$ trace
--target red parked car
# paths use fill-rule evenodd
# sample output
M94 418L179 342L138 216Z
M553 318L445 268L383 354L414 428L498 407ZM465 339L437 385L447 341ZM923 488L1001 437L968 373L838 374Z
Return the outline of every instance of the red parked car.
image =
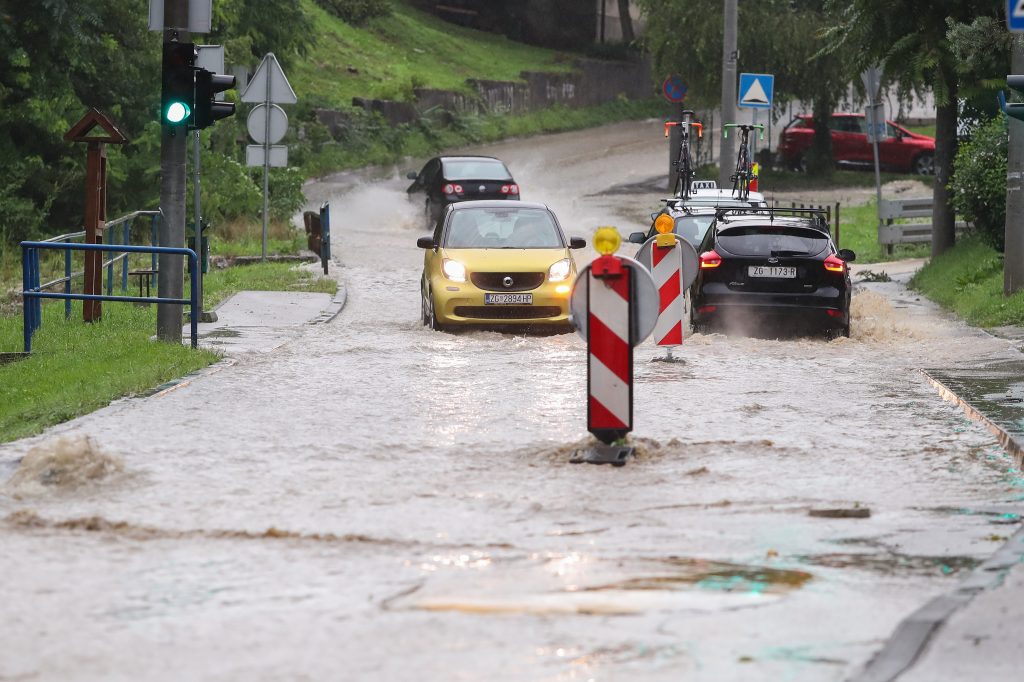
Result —
M886 121L886 138L879 141L879 161L882 168L899 172L908 172L925 175L934 173L935 138L914 133L891 121ZM874 162L872 144L868 142L866 131L866 118L864 114L849 113L834 113L832 117L830 127L834 158L839 165L872 167ZM813 121L811 115L801 115L794 118L781 133L778 151L780 157L787 166L798 169L805 167L805 154L811 145L813 136Z

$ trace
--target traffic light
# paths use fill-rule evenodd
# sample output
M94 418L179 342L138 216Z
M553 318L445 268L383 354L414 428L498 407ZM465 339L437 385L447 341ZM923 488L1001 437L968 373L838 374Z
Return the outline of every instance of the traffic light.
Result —
M235 87L236 77L231 75L216 74L201 68L196 70L195 81L195 109L191 128L196 129L201 129L209 126L221 119L234 115L235 111L235 104L230 102L216 101L216 94Z
M1024 121L1024 103L1006 103L1004 94L1000 90L999 97L1001 107L1007 115L1018 120ZM1024 75L1008 75L1006 80L1008 87L1012 90L1024 93Z
M194 43L165 42L163 48L162 79L161 122L172 127L181 127L189 123L194 106L194 66L196 55Z

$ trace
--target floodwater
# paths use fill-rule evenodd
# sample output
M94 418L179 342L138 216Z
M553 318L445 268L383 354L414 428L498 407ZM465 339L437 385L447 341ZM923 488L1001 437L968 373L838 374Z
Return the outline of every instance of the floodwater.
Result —
M696 335L674 354L684 362L651 362L665 353L646 344L636 349L634 460L622 468L569 464L570 455L585 443L585 346L576 335L533 337L484 332L434 333L419 324L419 210L404 200L404 181L341 177L309 187L310 200L332 199L334 247L349 294L343 314L271 352L238 358L236 364L157 397L126 400L29 440L0 448L0 679L35 680L667 680L843 680L871 657L901 618L953 584L1013 532L1024 503L1024 481L991 436L936 394L920 371L1015 354L1008 343L965 328L893 282L863 284L856 295L852 339ZM639 230L658 195L603 196L602 189L644 175L664 160L657 121L498 145L488 150L507 159L528 198L552 203L569 233L588 237L599 223ZM822 509L859 510L844 517L810 515Z

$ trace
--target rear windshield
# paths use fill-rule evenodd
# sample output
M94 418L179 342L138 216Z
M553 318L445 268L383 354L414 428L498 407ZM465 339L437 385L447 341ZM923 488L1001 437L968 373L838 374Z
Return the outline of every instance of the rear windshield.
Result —
M717 234L717 244L730 253L741 256L813 256L822 252L829 245L828 237L820 231L811 228L791 227L775 227L767 226L749 226L726 228Z
M514 249L537 248L564 248L562 236L550 213L544 209L530 208L463 208L453 211L444 244L445 248L501 248Z
M462 180L490 180L503 181L512 179L510 173L501 161L486 159L473 159L471 160L448 160L443 162L443 175L445 179L453 181Z

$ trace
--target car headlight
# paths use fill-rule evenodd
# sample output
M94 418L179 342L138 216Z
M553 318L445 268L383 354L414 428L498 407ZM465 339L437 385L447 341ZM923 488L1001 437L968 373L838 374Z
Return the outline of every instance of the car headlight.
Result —
M554 282L564 281L568 278L571 272L571 261L568 257L555 263L549 268L548 277L549 281Z
M449 280L457 282L466 282L466 269L464 265L454 260L444 259L442 266L443 273Z

